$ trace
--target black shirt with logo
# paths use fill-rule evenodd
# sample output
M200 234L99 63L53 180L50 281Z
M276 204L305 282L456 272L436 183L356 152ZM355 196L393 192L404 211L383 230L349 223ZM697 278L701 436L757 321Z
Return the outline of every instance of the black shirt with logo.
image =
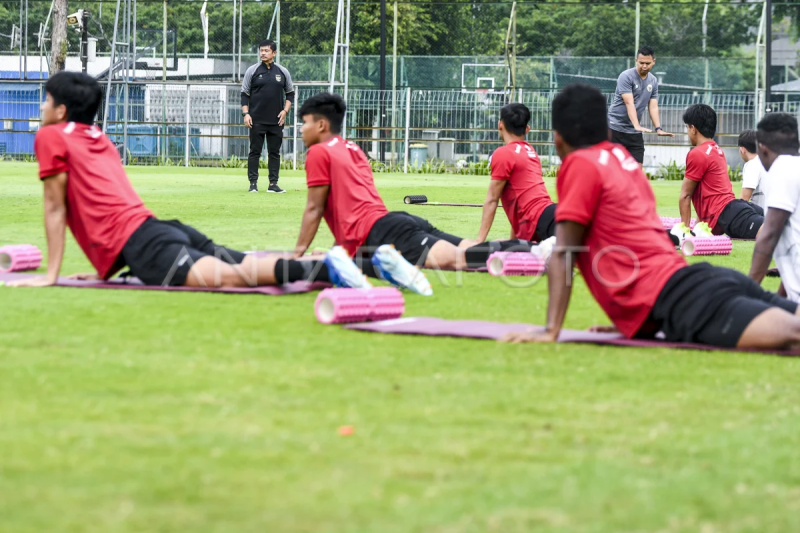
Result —
M291 78L287 70L274 62L269 67L262 62L251 67L246 71L243 81L241 99L242 106L248 105L253 124L278 125L280 112L284 110L285 100L292 98L294 90Z

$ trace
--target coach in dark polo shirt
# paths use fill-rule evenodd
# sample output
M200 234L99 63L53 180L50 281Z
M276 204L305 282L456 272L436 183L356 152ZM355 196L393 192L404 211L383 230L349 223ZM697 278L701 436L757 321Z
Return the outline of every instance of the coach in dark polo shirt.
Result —
M250 148L248 160L248 178L250 182L249 192L258 192L257 185L259 174L259 161L262 153L265 137L268 153L269 187L266 192L285 193L278 185L280 165L280 152L283 136L283 129L286 118L291 108L294 89L289 70L274 62L277 49L275 41L267 40L258 45L261 62L248 68L243 79L241 93L242 112L244 123L250 130Z
M643 133L652 131L640 125L647 108L656 132L659 136L674 137L674 134L665 132L661 127L658 105L658 80L650 71L655 64L654 50L650 47L643 47L637 53L636 66L621 73L618 79L615 94L608 112L608 119L611 141L625 146L638 163L642 166L644 159L644 148Z

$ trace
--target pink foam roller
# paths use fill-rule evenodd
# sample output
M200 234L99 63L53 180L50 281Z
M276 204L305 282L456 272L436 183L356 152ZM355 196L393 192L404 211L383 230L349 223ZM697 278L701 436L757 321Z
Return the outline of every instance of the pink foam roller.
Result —
M545 272L546 266L545 261L538 256L529 252L494 252L489 257L487 261L487 266L489 273L495 276L540 276Z
M697 255L730 255L733 245L730 237L724 236L702 237L690 237L685 240L681 249L684 255L688 256Z
M335 288L323 290L318 296L315 303L315 313L318 320L324 324L362 322L400 318L404 312L404 299L399 290L393 287L378 287L369 289Z
M0 247L0 273L25 271L38 269L42 261L42 253L36 246L27 244L25 245L15 245Z
M664 230L670 230L676 225L681 223L681 217L660 217ZM691 219L689 227L693 228L697 222L696 219Z

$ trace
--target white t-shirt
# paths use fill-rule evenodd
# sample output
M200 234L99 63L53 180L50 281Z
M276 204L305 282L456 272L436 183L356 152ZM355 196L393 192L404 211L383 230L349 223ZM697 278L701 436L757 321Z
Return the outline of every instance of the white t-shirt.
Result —
M764 180L766 172L759 158L757 157L745 163L742 170L743 174L743 179L742 188L748 188L754 190L750 201L754 204L759 206L763 209L766 209L766 201L764 193Z
M791 213L774 252L774 257L789 299L795 302L800 302L800 249L800 156L781 155L775 160L768 173L769 185L766 196L766 203L768 208L780 209Z

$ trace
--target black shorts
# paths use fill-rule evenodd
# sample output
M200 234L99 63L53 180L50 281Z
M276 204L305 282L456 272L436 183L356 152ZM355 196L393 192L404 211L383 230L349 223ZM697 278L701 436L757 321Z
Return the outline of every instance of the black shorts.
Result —
M240 264L244 259L246 254L219 246L197 230L176 220L163 221L155 218L149 218L131 236L122 251L122 257L133 275L148 285L181 286L185 284L188 273L194 263L201 258L207 256L214 256L230 264Z
M532 239L537 242L541 242L551 237L555 236L556 223L555 218L557 204L551 204L543 211L538 220L535 233Z
M619 132L610 128L611 135L609 140L613 143L620 144L625 147L638 163L643 164L645 151L642 133L635 133L635 134Z
M731 202L725 207L720 215L714 230L715 233L723 233L732 238L739 239L755 239L764 221L764 212L761 207L741 199L738 199Z
M667 341L697 343L722 347L735 347L748 325L759 315L768 309L775 307L783 309L793 314L797 311L797 304L763 289L754 280L735 270L714 266L708 263L698 263L683 268L673 275L662 290L651 312L652 325L663 332Z
M374 224L367 238L365 245L366 250L359 250L359 255L367 257L378 247L385 244L394 245L396 249L402 253L403 257L411 263L419 266L423 266L429 250L436 242L443 240L458 246L463 239L436 229L426 220L414 215L404 212L390 212Z

